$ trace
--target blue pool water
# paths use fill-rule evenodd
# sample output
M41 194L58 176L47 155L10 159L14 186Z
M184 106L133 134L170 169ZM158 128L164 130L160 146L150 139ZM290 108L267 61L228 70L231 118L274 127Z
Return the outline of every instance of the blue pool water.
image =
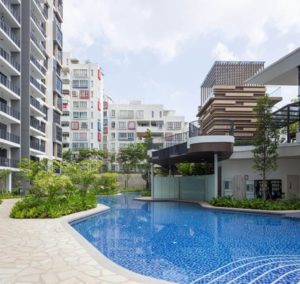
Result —
M100 202L112 208L109 211L72 223L73 227L98 249L102 253L116 263L132 271L152 277L179 283L251 283L298 283L300 279L300 222L295 219L266 215L247 214L204 209L195 204L168 202L145 202L132 200L137 194L123 194L125 195L100 197Z

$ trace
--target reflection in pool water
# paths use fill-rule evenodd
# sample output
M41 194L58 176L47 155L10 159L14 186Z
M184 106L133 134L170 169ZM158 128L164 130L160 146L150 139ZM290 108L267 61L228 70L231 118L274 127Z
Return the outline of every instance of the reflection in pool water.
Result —
M269 283L270 279L276 279L281 276L283 281L293 279L296 284L296 279L300 280L300 224L298 220L274 216L218 211L203 209L199 205L173 202L146 202L133 200L136 194L129 193L124 195L100 197L99 202L112 207L109 211L72 223L72 226L106 256L116 263L132 271L149 276L179 283L189 283L198 280L194 283L206 283L213 281L212 283L227 283L233 279L233 283L246 283L257 278L258 283Z

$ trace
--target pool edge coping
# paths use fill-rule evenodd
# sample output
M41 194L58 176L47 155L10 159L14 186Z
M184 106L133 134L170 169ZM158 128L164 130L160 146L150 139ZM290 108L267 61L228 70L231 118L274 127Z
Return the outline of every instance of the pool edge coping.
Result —
M234 211L248 213L255 213L266 214L284 216L288 217L299 218L300 220L300 210L273 210L253 209L243 208L223 207L219 207L213 206L208 203L205 201L180 200L176 199L169 199L163 198L159 199L155 199L147 197L137 197L133 199L138 201L153 202L174 202L191 203L200 205L202 208L209 209L217 210L230 211ZM295 214L295 216L292 215Z
M154 278L137 273L129 270L117 264L108 258L100 251L96 248L77 231L72 227L71 223L77 221L83 220L87 218L95 215L104 213L110 210L110 207L107 206L100 203L97 207L86 211L79 212L69 215L61 217L60 223L86 251L98 264L106 269L126 278L128 281L132 281L140 283L159 284L167 284L174 283Z

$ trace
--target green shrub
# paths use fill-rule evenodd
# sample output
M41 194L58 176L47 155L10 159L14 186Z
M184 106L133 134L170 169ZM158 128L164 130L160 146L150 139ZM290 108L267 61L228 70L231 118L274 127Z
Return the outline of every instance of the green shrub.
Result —
M17 202L10 213L10 217L15 218L55 218L77 212L93 208L97 206L97 200L95 195L91 193L87 193L84 197L80 192L75 192L67 196L65 195L59 195L55 198L43 197L37 197L32 195L28 195L20 201Z
M104 173L97 175L97 176L94 181L93 186L93 192L96 194L113 194L118 193L118 190L116 189L118 185L118 175L115 173Z
M271 210L300 210L300 200L275 200L277 201L269 200L265 200L256 198L252 199L239 199L231 197L218 197L218 198L211 199L210 204L217 207L221 207L242 208L254 209Z

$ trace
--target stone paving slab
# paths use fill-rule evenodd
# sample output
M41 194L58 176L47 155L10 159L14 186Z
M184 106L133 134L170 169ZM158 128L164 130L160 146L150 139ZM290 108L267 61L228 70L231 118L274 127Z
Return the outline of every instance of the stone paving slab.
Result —
M27 283L27 284L38 283L52 284L59 283L65 284L90 283L121 283L126 284L149 283L168 283L131 272L113 263L99 252L73 229L67 222L92 214L96 214L109 208L101 204L95 209L73 214L69 216L56 219L13 219L9 218L9 213L16 200L12 199L6 199L0 206L0 284Z

